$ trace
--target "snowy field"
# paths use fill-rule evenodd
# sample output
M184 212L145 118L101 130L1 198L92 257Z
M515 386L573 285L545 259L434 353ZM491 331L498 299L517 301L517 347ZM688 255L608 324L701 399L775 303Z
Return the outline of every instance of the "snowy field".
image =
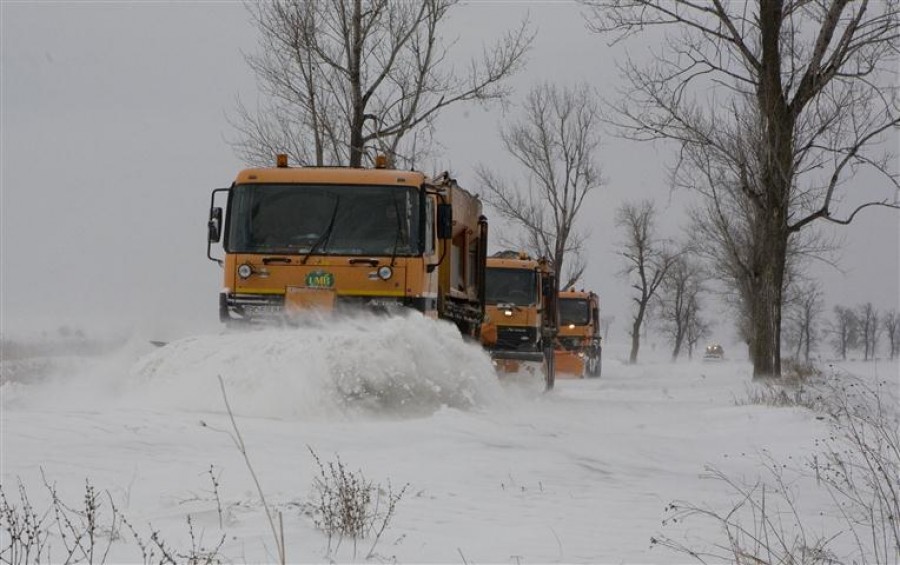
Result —
M687 562L690 556L650 543L661 535L697 549L725 542L719 523L699 518L665 523L667 505L678 499L727 513L738 497L726 484L711 477L711 468L749 484L768 476L764 461L778 461L788 475L804 467L830 432L828 419L806 408L749 405L751 365L744 361L623 364L624 350L605 349L602 379L558 381L555 391L543 395L539 382L499 380L479 347L462 341L452 327L413 316L405 319L363 319L310 328L185 338L157 350L137 340L89 357L66 356L34 378L6 363L2 389L2 486L11 505L19 502L18 481L39 513L49 507L47 481L72 508L81 504L86 480L101 493L100 522L111 518L110 500L146 542L153 532L180 556L197 546L216 547L217 558L229 562L276 562L274 537L250 473L234 441L218 378L222 379L240 432L269 507L283 516L286 561L492 563L585 562ZM372 549L373 537L358 541L330 539L316 527L314 480L320 472L310 449L326 464L336 460L395 493L408 484L387 528ZM838 535L832 544L839 557L853 554L853 543L839 521L829 494L808 476L790 481L801 523L810 537ZM897 384L898 365L880 361L825 368L826 373L852 373ZM131 533L121 533L105 558L108 563L147 561ZM62 540L50 539L50 561L63 560Z

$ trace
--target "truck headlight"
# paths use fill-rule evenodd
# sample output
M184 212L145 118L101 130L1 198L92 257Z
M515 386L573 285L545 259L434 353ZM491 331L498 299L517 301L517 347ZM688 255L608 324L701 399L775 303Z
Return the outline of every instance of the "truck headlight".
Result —
M253 273L253 267L249 264L246 263L239 266L237 272L240 278L245 279L249 278Z

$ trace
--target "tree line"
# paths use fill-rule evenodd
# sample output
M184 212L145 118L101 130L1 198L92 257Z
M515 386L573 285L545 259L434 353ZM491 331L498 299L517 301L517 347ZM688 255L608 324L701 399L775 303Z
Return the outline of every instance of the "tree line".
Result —
M555 261L560 287L575 284L585 271L587 232L577 220L587 197L605 184L598 156L601 130L636 141L664 141L676 149L667 188L691 191L701 202L690 211L691 247L665 242L652 252L655 236L645 223L655 214L652 203L625 203L616 218L626 236L622 248L625 275L635 291L631 360L638 360L640 328L657 293L677 355L682 346L691 351L706 330L699 315L700 275L715 281L732 308L752 362L754 378L780 377L783 344L809 350L813 333L808 327L797 340L785 338L795 330L794 296L802 296L804 261L828 250L816 228L823 223L847 225L869 207L900 208L900 174L888 136L900 123L898 84L900 0L748 0L741 2L674 0L581 0L586 23L599 37L614 42L638 41L651 29L664 34L664 48L650 50L648 58L618 61L624 86L613 99L602 99L587 85L536 84L499 133L506 151L520 167L518 178L505 178L485 164L476 168L483 199L520 228L510 237L525 248ZM233 118L235 151L251 164L268 163L275 153L287 153L299 164L361 166L383 153L402 167L415 167L436 149L436 118L450 105L506 103L512 94L509 79L524 69L536 32L525 18L484 43L481 54L465 62L454 55L456 38L447 35L449 15L459 7L456 0L394 2L387 0L277 0L247 6L261 38L258 51L247 56L265 100L254 110L240 103ZM863 169L876 173L884 198L872 200L857 198L852 181Z
M839 305L834 307L832 320L828 322L823 333L831 336L831 344L835 352L842 360L846 360L849 353L855 350L863 355L865 361L876 359L880 343L886 343L889 357L893 361L900 353L900 315L897 310L880 312L867 302L854 308ZM815 328L812 335L816 335Z
M721 292L710 285L723 282L714 270L707 268L698 253L698 246L695 239L679 242L660 237L657 232L657 210L651 199L635 203L625 203L618 209L617 224L624 238L622 243L623 273L631 284L633 306L630 331L631 343L630 362L637 362L642 338L648 317L652 316L656 328L672 347L671 359L675 360L685 351L690 359L698 342L711 334L712 324L703 314L704 303L709 296ZM833 354L846 361L850 352L859 351L864 361L875 360L880 345L886 345L890 360L900 356L900 314L895 308L881 312L870 302L853 307L835 305L831 319L826 319L823 293L820 284L795 273L785 293L783 341L782 347L787 357L809 363L812 355L825 341L833 347ZM751 347L752 335L745 325L741 338ZM740 312L740 304L731 306L734 311Z

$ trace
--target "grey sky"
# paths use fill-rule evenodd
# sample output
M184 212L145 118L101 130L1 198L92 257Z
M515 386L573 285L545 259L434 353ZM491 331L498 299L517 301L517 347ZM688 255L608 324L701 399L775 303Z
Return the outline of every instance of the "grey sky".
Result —
M217 327L216 307L222 272L205 258L205 223L210 189L229 185L241 165L224 139L233 133L226 119L238 95L251 105L256 101L255 82L240 52L255 49L256 33L240 3L1 3L0 10L2 109L0 160L0 320L3 333L66 324L102 325L173 334ZM623 55L623 48L609 49L604 39L587 31L576 5L556 3L470 3L454 13L452 35L459 35L458 53L468 55L529 12L538 34L526 71L514 80L517 101L536 80L570 83L583 79L608 94L618 81L613 60ZM677 236L687 194L667 191L665 165L671 158L670 146L630 143L606 135L600 159L609 183L584 206L583 226L591 230L585 285L600 293L605 314L616 318L615 331L622 337L630 306L627 283L619 277L615 243L620 239L611 221L622 200L653 196L664 213L663 234ZM846 239L839 262L844 272L816 265L829 305L871 301L881 308L898 307L900 213L879 209L864 212L855 225L833 232ZM473 167L479 161L493 165L510 177L518 173L502 151L495 129L504 116L500 108L456 107L442 117L437 134L443 146L435 165L451 169L462 185L476 189ZM893 197L882 179L861 176L846 202L848 206L863 197Z

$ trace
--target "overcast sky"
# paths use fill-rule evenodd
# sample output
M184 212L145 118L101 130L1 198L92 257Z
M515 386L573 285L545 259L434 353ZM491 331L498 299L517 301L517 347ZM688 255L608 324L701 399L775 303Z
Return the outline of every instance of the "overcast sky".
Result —
M0 329L5 334L69 324L139 330L171 337L216 326L221 270L205 258L205 224L211 188L228 186L242 165L226 141L235 134L226 120L238 96L252 104L257 98L255 80L242 55L256 48L256 33L240 3L21 3L0 1L2 112L0 148ZM537 80L571 85L583 79L608 94L619 81L614 64L624 48L610 49L604 39L587 31L576 4L524 2L471 3L457 8L448 37L460 36L458 64L528 13L538 32L525 72L514 79L516 103ZM606 135L599 156L609 183L590 197L582 213L582 227L591 231L584 284L601 294L605 316L615 316L613 336L623 340L630 307L628 283L616 274L623 267L615 252L620 238L611 222L623 200L652 197L663 212L662 235L678 236L688 193L669 193L665 166L671 162L671 146L632 143ZM835 257L841 270L820 265L813 268L823 285L829 310L836 303L852 305L871 300L880 309L898 307L900 214L884 209L866 210L852 227L829 231L845 239L841 253ZM487 163L512 178L518 171L502 151L496 131L501 120L516 117L516 108L456 107L442 117L437 131L442 147L436 166L449 168L464 187L475 188L474 164ZM851 182L847 205L866 197L893 198L882 178L867 177ZM719 331L731 333L729 318L723 318Z

